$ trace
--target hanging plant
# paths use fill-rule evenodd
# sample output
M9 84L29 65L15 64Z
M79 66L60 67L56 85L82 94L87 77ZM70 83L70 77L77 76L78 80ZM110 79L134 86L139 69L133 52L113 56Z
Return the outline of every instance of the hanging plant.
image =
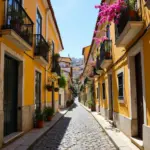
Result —
M54 55L55 62L56 60L57 62L60 57L60 54L57 53L55 54Z
M54 91L57 92L59 91L59 88L54 88Z
M63 76L61 76L58 82L59 84L60 89L61 88L65 88L67 83L66 78Z
M50 84L48 84L45 86L48 91L52 91L52 87L53 88Z

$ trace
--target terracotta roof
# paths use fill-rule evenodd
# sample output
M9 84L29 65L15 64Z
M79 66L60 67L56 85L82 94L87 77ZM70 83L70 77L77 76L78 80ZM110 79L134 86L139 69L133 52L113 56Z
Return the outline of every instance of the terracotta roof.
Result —
M64 49L63 43L61 37L60 33L56 19L54 11L51 3L50 0L47 0L49 6L50 12L51 10L52 15L56 28L56 29L58 33L59 39L61 43L62 49Z
M69 57L60 57L60 60L58 61L63 62L67 62L71 63L72 61L73 60Z

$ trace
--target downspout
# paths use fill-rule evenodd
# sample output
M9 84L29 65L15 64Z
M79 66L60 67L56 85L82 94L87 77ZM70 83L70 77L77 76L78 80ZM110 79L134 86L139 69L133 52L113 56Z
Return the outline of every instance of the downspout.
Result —
M45 21L46 29L45 28L46 32L45 30L46 41L48 41L48 10L50 9L46 9L46 17ZM45 92L45 97L44 104L46 108L47 105L47 89ZM47 73L46 69L47 71L47 67L46 65L45 72L46 70L45 75L45 81L46 79L45 84L46 82L45 86L47 83Z

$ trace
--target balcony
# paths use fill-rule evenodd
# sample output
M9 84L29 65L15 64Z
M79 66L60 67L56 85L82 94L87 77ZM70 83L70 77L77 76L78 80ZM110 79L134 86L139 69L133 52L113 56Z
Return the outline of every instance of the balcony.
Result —
M98 56L96 60L96 67L94 69L94 75L100 75L103 71L103 70L100 65L100 57Z
M100 64L101 68L104 68L102 69L107 68L108 68L108 65L109 67L112 63L112 41L110 40L105 40L101 46L100 53Z
M61 75L61 68L59 64L54 58L54 55L52 59L53 60L52 67L52 73L54 73L58 76L60 77Z
M18 1L19 0L6 0L7 5L5 11L6 12L5 22L2 26L2 29L1 34L3 38L5 38L10 41L16 46L21 49L25 51L31 50L32 49L33 39L33 23L30 17L29 17L24 9Z
M118 21L120 22L115 26L116 44L116 46L121 47L125 47L139 34L142 29L144 25L144 23L141 19L138 14L138 13L137 9L136 11L137 3L136 1L132 2L134 1L127 1L127 7L122 9L121 14L121 15ZM133 3L131 4L128 3Z
M35 37L35 51L34 52L35 60L43 65L47 66L46 65L48 64L49 60L48 56L49 58L49 46L47 42L45 41L44 37L40 34L36 34Z

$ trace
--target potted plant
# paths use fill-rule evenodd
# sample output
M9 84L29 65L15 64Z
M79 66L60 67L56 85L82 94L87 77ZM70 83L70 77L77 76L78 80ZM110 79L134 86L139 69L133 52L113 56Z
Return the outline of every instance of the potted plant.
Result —
M129 17L130 15L131 20L137 17L137 13L135 9L135 0L129 0L128 3L128 9L129 7L128 12Z
M60 54L57 53L55 54L54 55L55 62L56 60L57 62L60 57Z
M110 53L111 52L107 51L105 53L105 59L110 59Z
M55 93L56 92L60 91L59 90L58 86L57 88L54 88Z
M61 76L59 80L59 87L64 88L66 87L67 81L66 83L66 78L63 76Z
M88 103L88 107L91 109L93 104L92 100L88 100L87 103Z
M48 85L47 83L46 88L48 91L52 91L52 87L53 88L49 83Z
M52 107L45 107L43 112L45 121L51 121L54 113L54 111Z
M44 124L44 118L43 114L40 110L36 110L35 113L36 123L36 127L39 128L43 128Z
M73 100L69 100L66 102L66 106L69 107L73 104Z

